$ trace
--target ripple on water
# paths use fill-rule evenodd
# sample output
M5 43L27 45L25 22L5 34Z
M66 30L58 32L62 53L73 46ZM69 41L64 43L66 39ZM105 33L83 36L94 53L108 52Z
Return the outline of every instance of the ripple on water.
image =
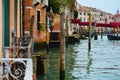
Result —
M88 46L87 40L81 40L81 41L77 48L76 46L74 49L74 51L78 51L77 52L74 57L74 64L70 66L72 66L72 70L70 70L71 75L73 76L73 80L120 80L120 52L119 53L120 49L120 41L111 41L107 40L106 36L105 35L101 41L101 39L97 40L93 40L92 38L92 43L91 48L92 48L90 52L88 52L87 47L88 49L87 44ZM73 54L75 53L73 52L72 52Z

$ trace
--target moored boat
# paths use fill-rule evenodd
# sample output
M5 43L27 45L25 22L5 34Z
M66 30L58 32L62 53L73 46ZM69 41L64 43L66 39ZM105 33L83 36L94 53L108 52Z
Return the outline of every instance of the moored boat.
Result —
M120 40L120 36L119 35L117 36L118 35L108 34L107 36L108 40Z

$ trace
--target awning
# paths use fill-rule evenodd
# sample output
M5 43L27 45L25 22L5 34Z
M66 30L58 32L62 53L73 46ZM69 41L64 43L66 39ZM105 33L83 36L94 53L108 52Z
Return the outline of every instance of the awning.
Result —
M101 23L91 22L92 27L93 26L100 27L109 27L118 28L119 27L120 29L120 22L115 22L105 23ZM79 24L81 26L88 26L89 24L89 22L80 22L80 19L71 19L71 23L74 24Z
M115 28L119 27L120 29L120 22L111 22L111 26L113 27L117 27Z

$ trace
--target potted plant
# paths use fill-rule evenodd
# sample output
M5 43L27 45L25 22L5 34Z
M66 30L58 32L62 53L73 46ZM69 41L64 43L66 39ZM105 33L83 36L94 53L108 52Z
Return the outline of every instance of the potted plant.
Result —
M53 31L54 27L54 26L53 22L50 26L50 31Z
M53 31L54 26L52 25L54 24L50 25L50 30Z
M45 31L46 27L45 23L40 23L40 30Z

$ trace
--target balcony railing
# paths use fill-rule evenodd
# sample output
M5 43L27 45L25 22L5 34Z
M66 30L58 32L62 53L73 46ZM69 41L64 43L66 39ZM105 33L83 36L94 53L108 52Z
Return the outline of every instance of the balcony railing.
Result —
M31 58L32 51L33 39L34 38L30 37L26 36L27 37L17 38L19 37L14 37L13 39L12 46L6 47L1 48L4 50L2 50L3 52L3 57L6 58Z
M0 80L14 80L12 79L19 80L34 80L32 79L33 71L33 67L32 67L33 65L31 57L32 51L33 38L29 36L26 36L21 38L15 37L13 37L12 44L12 46L8 47L4 47L2 48L3 54L3 58L0 59Z
M10 58L3 58L1 59L0 60L0 80L14 80L12 79L19 80L33 80L32 76L33 74L33 72L32 65L33 67L32 63L32 59L28 59L27 58L25 59L24 59L20 58L22 59Z

